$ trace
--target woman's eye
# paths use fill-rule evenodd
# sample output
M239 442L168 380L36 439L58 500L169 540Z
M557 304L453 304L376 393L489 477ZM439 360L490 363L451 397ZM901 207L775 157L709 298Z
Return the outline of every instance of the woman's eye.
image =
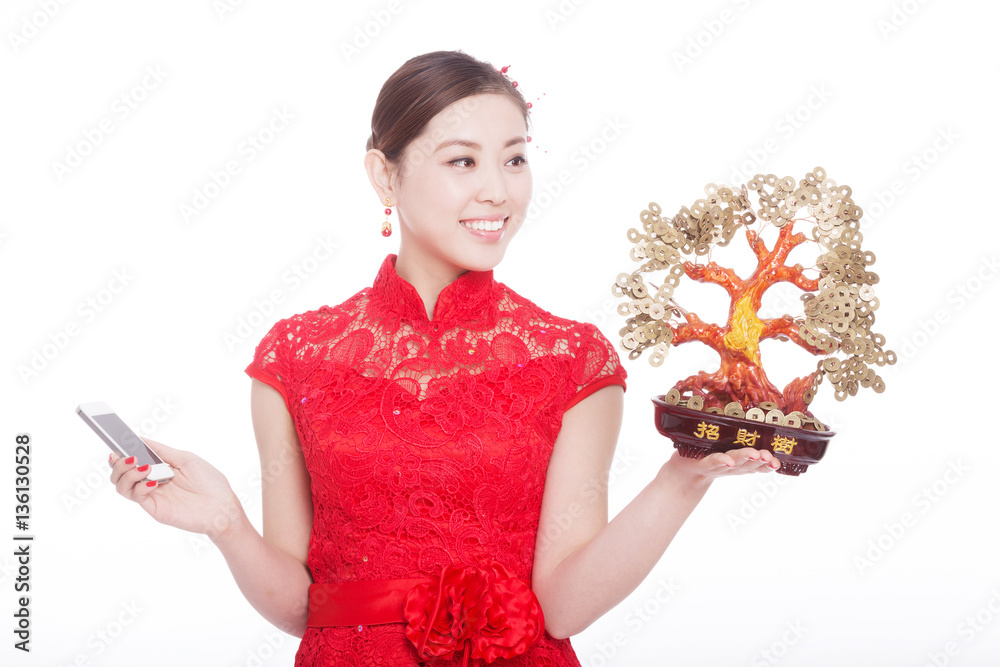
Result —
M474 167L476 163L474 159L470 158L459 158L449 161L449 164L458 167ZM509 165L519 167L528 163L524 156L519 155L512 158L506 163Z

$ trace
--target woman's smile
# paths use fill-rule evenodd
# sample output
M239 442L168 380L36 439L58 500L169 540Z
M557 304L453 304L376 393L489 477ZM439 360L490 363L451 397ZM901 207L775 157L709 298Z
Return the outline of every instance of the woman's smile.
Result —
M506 224L509 216L488 216L461 220L460 224L476 237L489 241L497 241L501 239L506 229Z

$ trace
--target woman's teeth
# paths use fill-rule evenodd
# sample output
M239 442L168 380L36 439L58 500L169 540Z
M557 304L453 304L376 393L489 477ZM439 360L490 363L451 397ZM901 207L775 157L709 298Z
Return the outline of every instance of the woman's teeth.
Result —
M506 219L505 217L504 219L492 221L477 220L467 221L462 221L461 224L471 229L481 231L497 231L501 229Z

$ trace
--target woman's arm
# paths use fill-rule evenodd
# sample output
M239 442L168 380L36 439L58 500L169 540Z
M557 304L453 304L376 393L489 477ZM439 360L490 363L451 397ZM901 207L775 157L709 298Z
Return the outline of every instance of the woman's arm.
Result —
M306 566L313 513L309 478L298 437L283 398L274 388L253 379L251 393L251 412L261 463L263 520L263 536L256 531L242 511L225 530L211 538L223 554L240 589L253 607L279 629L298 637L304 635L308 610L308 586L314 582Z
M305 564L312 522L312 509L309 478L293 424L281 394L265 384L254 380L251 395L252 416L261 462L263 497L263 537L252 525L226 478L219 471L197 455L152 441L146 441L157 454L174 468L174 477L169 483L161 485L144 481L150 470L140 471L133 460L111 456L112 471L111 478L120 494L136 502L157 521L186 530L206 534L222 552L239 587L252 606L271 623L289 634L300 636L304 633L308 609L308 586L313 582Z
M607 499L608 477L622 420L624 391L614 386L599 390L567 411L547 470L534 563L532 587L542 606L548 633L556 638L567 637L583 630L629 595L651 571L716 476L773 470L779 465L770 452L750 448L711 455L700 460L684 459L675 452L654 478L609 524ZM615 576L608 576L611 566Z

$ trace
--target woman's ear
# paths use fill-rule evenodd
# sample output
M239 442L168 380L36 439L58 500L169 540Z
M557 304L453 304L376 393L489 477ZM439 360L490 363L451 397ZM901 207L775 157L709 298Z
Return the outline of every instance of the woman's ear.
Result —
M394 200L393 183L393 169L383 152L377 149L369 149L364 158L364 165L370 181L379 198L380 202L384 202L387 198Z

